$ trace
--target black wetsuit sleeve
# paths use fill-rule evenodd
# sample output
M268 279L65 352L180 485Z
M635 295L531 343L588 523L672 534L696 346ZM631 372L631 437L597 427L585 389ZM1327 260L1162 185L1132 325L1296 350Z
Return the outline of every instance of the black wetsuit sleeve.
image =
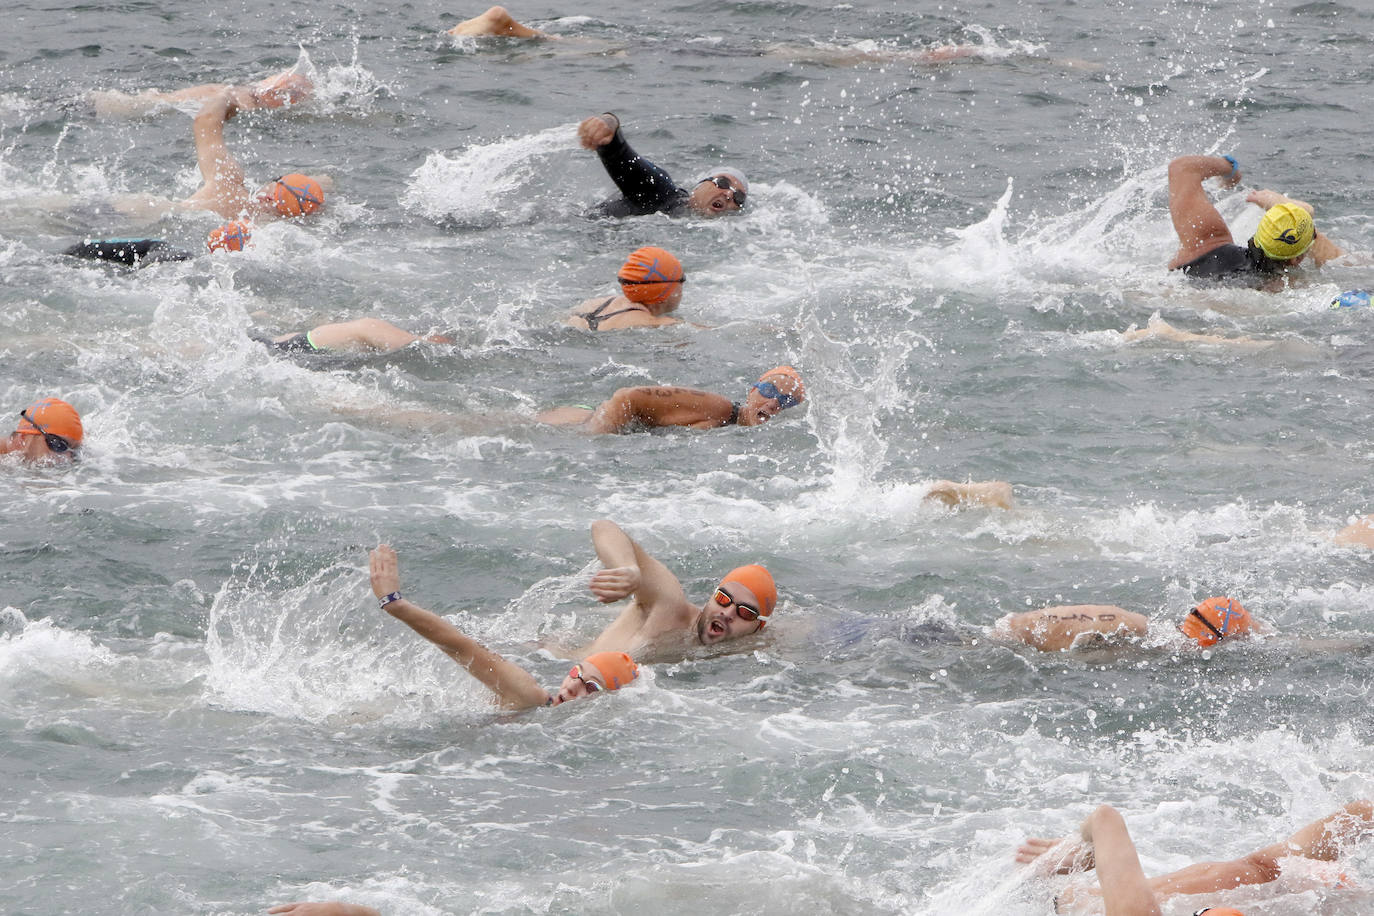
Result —
M688 192L676 185L666 171L636 153L626 141L618 125L611 141L596 150L604 167L623 195L603 202L591 211L596 215L616 217L640 215L656 212L676 213L685 207Z

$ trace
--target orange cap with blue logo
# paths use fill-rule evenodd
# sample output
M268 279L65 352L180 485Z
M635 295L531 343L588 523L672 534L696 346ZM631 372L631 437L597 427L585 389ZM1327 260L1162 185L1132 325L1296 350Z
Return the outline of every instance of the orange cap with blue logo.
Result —
M1225 638L1232 638L1246 633L1251 629L1252 621L1250 614L1239 601L1226 597L1214 597L1205 600L1189 611L1179 626L1180 631L1203 647L1210 647Z
M680 261L673 255L662 248L647 246L638 249L631 253L617 275L624 295L631 300L639 303L652 305L664 302L685 282L685 275Z
M635 680L639 673L639 667L628 654L623 652L607 651L592 654L583 659L582 664L591 666L599 673L607 690L617 690Z
M324 206L324 193L321 184L316 180L301 173L292 173L274 179L264 197L281 216L289 218L310 214Z

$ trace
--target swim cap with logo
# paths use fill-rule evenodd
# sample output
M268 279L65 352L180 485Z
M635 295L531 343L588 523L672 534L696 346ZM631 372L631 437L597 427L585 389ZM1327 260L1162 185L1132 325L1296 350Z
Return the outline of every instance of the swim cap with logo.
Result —
M207 241L210 251L224 250L229 251L240 251L251 241L252 224L246 221L231 221L223 224L210 232Z
M1250 630L1252 621L1248 612L1239 601L1225 597L1214 597L1205 600L1189 611L1179 626L1180 631L1203 647L1210 647L1225 638L1231 638L1244 634Z
M732 582L743 585L751 591L759 602L759 630L763 628L766 622L764 618L770 617L776 603L777 593L775 582L770 573L762 565L752 564L734 569L725 575L720 582L720 586Z
M645 246L632 252L617 274L625 296L635 302L652 305L664 302L685 282L685 275L679 260L666 250L657 247Z
M627 653L608 651L593 654L586 657L581 664L595 669L600 675L606 689L613 691L627 685L637 678L639 673L639 667Z
M323 207L324 203L324 195L322 187L318 181L300 173L291 173L275 179L264 196L267 202L271 204L278 213L287 218L297 217L311 213Z
M1253 238L1256 244L1267 257L1276 260L1290 260L1305 254L1315 240L1315 229L1312 216L1303 208L1291 203L1281 203L1270 208L1263 216Z
M1371 293L1366 290L1348 290L1333 298L1328 306L1332 309L1369 307L1371 303Z
M790 395L798 403L805 401L805 386L798 371L787 365L782 365L769 370L758 378L758 383L769 382L778 388L782 393Z
M67 440L73 447L80 446L84 433L79 413L68 403L56 398L48 398L29 405L25 410L15 431L24 435L40 435L45 433L59 436Z

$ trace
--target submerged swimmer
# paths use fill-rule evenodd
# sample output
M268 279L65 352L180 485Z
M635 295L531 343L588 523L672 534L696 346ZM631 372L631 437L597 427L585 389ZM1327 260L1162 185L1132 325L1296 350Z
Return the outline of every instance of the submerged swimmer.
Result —
M663 212L671 216L690 215L713 217L742 210L747 201L748 183L742 172L732 168L719 168L699 179L690 191L676 185L667 172L636 153L624 139L617 116L609 112L585 119L579 126L579 137L582 147L596 151L609 175L623 195L603 202L590 210L590 215L602 217L624 217Z
M638 667L627 653L613 651L600 651L587 654L579 664L573 666L557 691L553 693L546 691L529 672L467 636L445 619L412 603L401 595L397 555L391 547L382 543L370 553L369 564L371 585L381 608L439 647L459 665L490 689L503 708L518 709L557 705L601 691L613 691L629 684L638 676Z
M1139 641L1148 635L1150 622L1146 616L1114 606L1090 605L1049 607L1006 616L996 623L996 631L1043 652L1057 652L1114 642ZM1204 649L1223 641L1241 638L1252 632L1265 632L1267 628L1254 619L1239 601L1225 597L1208 598L1190 609L1178 626L1179 631Z
M672 386L647 386L623 388L597 407L561 407L542 412L535 418L549 424L574 426L590 434L615 433L651 428L672 427L707 429L738 425L747 427L763 424L785 409L804 402L805 387L798 372L790 366L779 366L762 375L751 387L744 402L733 402L723 395L702 390Z
M48 398L33 403L20 412L20 420L15 430L8 436L0 439L0 455L17 454L24 463L68 463L78 457L84 434L80 416L70 404L57 398Z
M243 168L228 149L224 137L224 125L240 110L229 91L222 91L206 101L194 119L193 130L198 164L204 184L190 197L179 202L148 195L125 195L115 203L128 215L145 218L158 218L169 212L207 210L231 220L243 218L265 221L309 215L323 208L327 177L293 173L281 176L254 190L249 187Z
M314 93L314 84L309 77L292 67L250 84L240 85L220 83L203 84L172 91L151 89L132 94L114 90L98 90L90 95L97 115L106 116L137 116L151 113L161 108L172 107L185 103L200 105L225 92L229 93L240 111L296 105L308 100Z
M556 37L524 25L513 18L503 6L493 6L481 15L462 22L447 30L447 34L460 37L502 37L552 39Z
M1209 279L1242 278L1262 279L1275 277L1309 259L1316 267L1345 253L1314 227L1312 206L1271 190L1254 190L1246 200L1267 209L1256 231L1244 247L1236 246L1229 228L1201 185L1207 178L1219 178L1224 188L1240 184L1242 171L1234 157L1194 155L1176 158L1168 164L1169 212L1179 240L1179 248L1167 267L1180 270L1192 277Z
M745 565L728 572L700 608L689 602L678 578L612 521L600 520L591 525L593 543L604 568L592 576L589 588L601 603L611 603L628 598L632 600L583 653L623 652L645 661L681 660L690 650L748 636L763 630L773 612L778 596L772 575L761 565Z
M451 344L454 340L442 335L417 336L384 320L375 318L363 318L344 322L321 325L308 331L285 334L272 338L254 338L281 352L289 354L305 353L387 353L396 351L417 342Z
M1360 799L1305 827L1283 840L1233 860L1198 863L1155 878L1146 877L1123 817L1106 804L1096 809L1081 825L1079 841L1028 837L1014 857L1019 864L1032 865L1045 874L1068 874L1096 868L1101 891L1088 891L1089 896L1100 896L1108 916L1159 916L1161 900L1178 895L1209 895L1276 881L1284 870L1285 862L1295 857L1328 862L1336 861L1351 843L1374 832L1374 803ZM1211 905L1197 912L1216 916L1245 916L1240 910ZM1071 891L1057 895L1056 905L1076 903L1079 895ZM1345 879L1336 876L1334 883L1338 885Z
M681 323L681 319L666 317L667 313L676 310L680 303L686 278L679 260L664 249L653 247L642 247L632 253L617 274L623 295L583 301L568 319L567 324L593 331L645 327L658 327Z

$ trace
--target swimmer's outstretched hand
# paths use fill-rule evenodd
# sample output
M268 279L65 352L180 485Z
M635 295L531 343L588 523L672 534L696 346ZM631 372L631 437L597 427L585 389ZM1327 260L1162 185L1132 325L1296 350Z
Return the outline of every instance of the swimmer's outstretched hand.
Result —
M587 149L596 149L607 144L612 140L619 125L618 118L609 112L602 115L589 117L580 123L578 129L579 140L582 146Z
M642 579L641 573L637 565L599 570L592 578L588 587L601 603L608 603L624 599L635 593L639 589Z
M389 594L400 591L398 558L394 549L385 544L381 544L371 551L369 557L369 567L372 589L376 597L381 598Z
M300 902L275 905L268 910L268 914L290 914L290 916L380 916L380 912L374 908L335 901L325 902Z
M1033 865L1038 873L1046 875L1074 873L1093 869L1095 863L1092 846L1069 838L1050 838L1028 837L1018 849L1014 860L1019 864Z

